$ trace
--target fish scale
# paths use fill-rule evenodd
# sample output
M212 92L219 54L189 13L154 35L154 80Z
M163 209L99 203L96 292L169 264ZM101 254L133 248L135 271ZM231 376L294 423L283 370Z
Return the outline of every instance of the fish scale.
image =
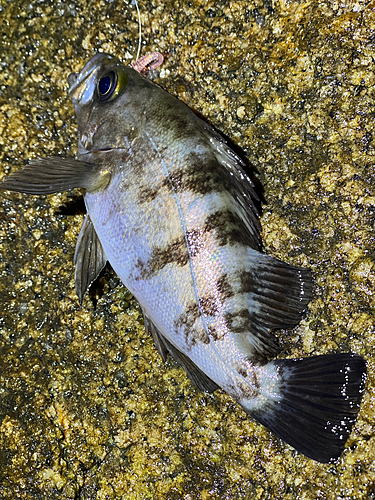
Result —
M78 158L52 158L35 160L3 181L0 189L36 194L47 194L74 188L84 188L87 213L78 238L75 255L75 282L79 301L108 260L120 278L139 301L144 314L146 330L150 332L163 360L168 352L179 362L198 389L211 392L221 387L234 398L246 412L305 455L321 462L327 462L339 456L355 422L364 388L366 372L365 360L357 354L346 353L295 359L273 359L280 351L270 330L295 327L314 294L310 270L289 265L262 253L253 185L243 168L243 162L229 147L221 136L182 103L109 54L100 53L90 59L79 74L68 76L69 92L75 107L79 130Z

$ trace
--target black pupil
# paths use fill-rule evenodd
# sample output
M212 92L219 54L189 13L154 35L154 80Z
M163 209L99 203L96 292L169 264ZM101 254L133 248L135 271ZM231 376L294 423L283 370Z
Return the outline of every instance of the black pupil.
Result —
M107 96L110 92L112 88L113 84L113 78L112 73L101 78L99 82L99 86L98 87L100 96Z

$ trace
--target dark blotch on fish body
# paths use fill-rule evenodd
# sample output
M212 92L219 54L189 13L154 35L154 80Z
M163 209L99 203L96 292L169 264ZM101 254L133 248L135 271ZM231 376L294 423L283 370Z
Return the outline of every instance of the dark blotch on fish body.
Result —
M184 237L180 237L164 248L156 247L152 249L151 254L147 262L144 262L139 258L135 266L139 269L139 276L135 279L141 279L146 280L151 278L157 274L168 264L174 264L181 267L185 266L189 260L189 256Z
M220 210L208 216L204 227L206 231L215 231L217 241L220 246L239 244L251 247L254 238L249 234L246 226L239 216L229 210Z

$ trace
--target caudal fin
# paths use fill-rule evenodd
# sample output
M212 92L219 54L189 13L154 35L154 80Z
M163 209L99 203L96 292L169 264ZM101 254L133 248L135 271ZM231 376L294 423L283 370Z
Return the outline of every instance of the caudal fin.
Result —
M338 457L342 452L358 413L366 376L366 367L364 359L360 356L355 354L334 354L300 359L289 359L275 360L269 364L275 366L281 381L280 391L281 397L276 400L269 398L261 409L254 410L248 410L249 414L301 453L315 460L325 463Z

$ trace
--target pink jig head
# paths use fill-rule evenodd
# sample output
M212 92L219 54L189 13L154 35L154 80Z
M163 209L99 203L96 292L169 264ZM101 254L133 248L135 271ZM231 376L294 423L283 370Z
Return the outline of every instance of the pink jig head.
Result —
M158 52L151 52L141 57L135 62L130 65L131 67L142 75L145 76L151 71L159 67L163 63L164 59L163 55Z

